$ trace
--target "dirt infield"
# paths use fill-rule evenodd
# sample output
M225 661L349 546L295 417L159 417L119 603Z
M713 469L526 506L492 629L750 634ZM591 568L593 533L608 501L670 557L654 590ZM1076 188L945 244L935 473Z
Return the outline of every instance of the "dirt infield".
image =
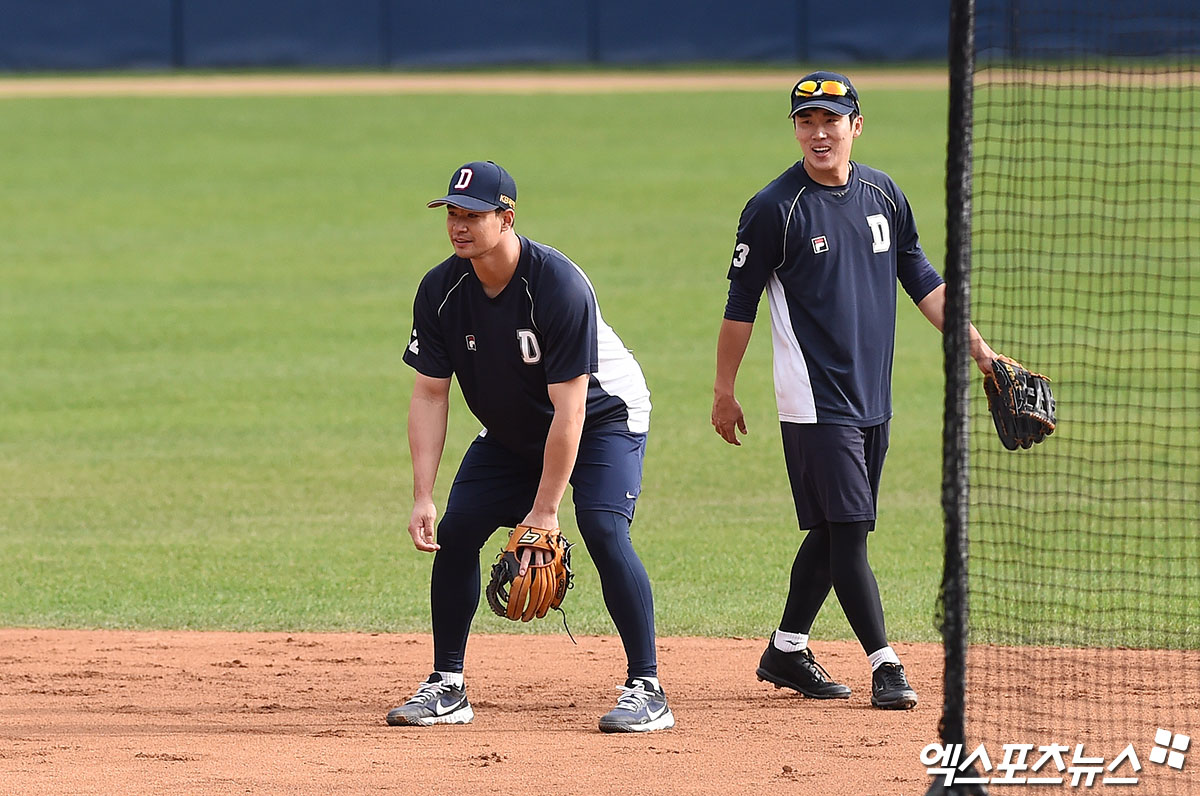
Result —
M64 77L0 77L0 98L33 97L142 96L216 96L378 94L501 93L520 94L748 90L777 90L794 82L800 72L791 70L738 73L722 72L508 72L418 73L143 75ZM944 70L925 69L912 71L857 72L852 76L858 88L944 88L948 81Z
M428 673L431 645L428 635L402 635L16 630L0 630L0 792L7 795L82 794L302 794L439 793L472 796L529 789L545 794L821 794L855 796L922 793L929 781L919 760L920 748L935 739L940 709L940 646L897 644L923 702L912 712L885 712L870 708L868 666L857 644L828 642L815 647L824 665L855 690L850 700L813 701L757 681L754 675L762 640L671 638L659 642L661 674L677 719L676 729L642 736L601 734L596 719L614 705L625 662L618 639L583 636L575 648L565 636L473 636L468 653L468 689L477 719L460 727L391 728L383 718Z

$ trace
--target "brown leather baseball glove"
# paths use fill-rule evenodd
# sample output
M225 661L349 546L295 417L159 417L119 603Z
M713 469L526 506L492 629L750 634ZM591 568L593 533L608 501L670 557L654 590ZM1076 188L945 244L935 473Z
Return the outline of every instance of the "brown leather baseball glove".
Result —
M570 550L573 545L565 540L558 529L543 529L519 524L509 535L509 541L492 567L490 580L486 588L488 603L496 614L509 619L527 622L534 618L544 618L550 608L559 610L568 589L572 587L573 574L570 568ZM524 550L530 550L529 564L525 574L520 576L520 560Z

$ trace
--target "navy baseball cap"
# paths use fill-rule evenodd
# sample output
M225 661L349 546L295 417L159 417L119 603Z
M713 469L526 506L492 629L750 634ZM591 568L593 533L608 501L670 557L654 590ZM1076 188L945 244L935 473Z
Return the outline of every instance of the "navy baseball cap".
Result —
M793 87L790 100L791 108L790 117L801 110L809 108L822 108L843 115L860 112L859 97L851 82L845 75L826 71L816 71L805 76Z
M505 169L491 161L481 162L466 163L455 171L450 181L447 195L428 203L427 207L432 208L449 205L472 211L482 211L502 209L515 209L517 195L515 182Z

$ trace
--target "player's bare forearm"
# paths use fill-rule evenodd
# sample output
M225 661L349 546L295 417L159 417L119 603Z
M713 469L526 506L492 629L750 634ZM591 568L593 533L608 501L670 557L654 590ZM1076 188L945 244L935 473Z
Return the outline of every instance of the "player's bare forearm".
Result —
M938 331L943 332L945 323L946 287L943 283L933 290L918 303L918 308ZM970 354L979 368L985 375L991 372L992 362L998 356L991 348L973 324L969 324Z
M557 516L559 506L574 467L586 412L588 378L586 374L569 381L548 385L548 392L554 407L554 415L546 440L541 478L532 508L524 523L547 529L558 527Z
M436 379L418 374L415 381L409 409L407 430L413 469L413 500L431 499L437 471L444 448L448 423L449 393L449 379Z
M735 396L736 377L752 334L753 323L723 319L718 339L716 361L716 376L714 382L714 396L711 421L717 433L730 444L741 445L737 435L737 430L746 435L747 429L743 412Z
M418 374L415 381L408 416L408 435L413 475L413 509L408 529L418 550L430 552L438 549L435 538L436 509L433 502L433 489L445 442L448 422L449 392L449 379L435 379Z
M716 376L714 384L714 393L733 395L736 377L752 334L753 323L723 319L718 339L716 363Z

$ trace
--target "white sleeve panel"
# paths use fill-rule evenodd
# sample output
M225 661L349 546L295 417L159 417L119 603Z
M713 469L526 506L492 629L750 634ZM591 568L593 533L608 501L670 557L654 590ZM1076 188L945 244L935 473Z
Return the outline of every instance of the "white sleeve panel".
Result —
M767 285L773 344L773 369L775 392L780 421L797 423L816 423L817 419L813 389L806 359L792 325L784 288L777 275L772 274Z
M594 375L604 392L622 401L627 407L629 432L648 433L651 407L649 390L640 366L612 328L604 321L593 286L586 274L578 265L559 253L577 270L587 284L595 304L597 327L598 368Z
M612 329L601 318L598 307L598 353L599 365L595 377L604 391L624 402L628 412L629 431L636 433L648 433L651 405L649 392L642 370L632 355Z

